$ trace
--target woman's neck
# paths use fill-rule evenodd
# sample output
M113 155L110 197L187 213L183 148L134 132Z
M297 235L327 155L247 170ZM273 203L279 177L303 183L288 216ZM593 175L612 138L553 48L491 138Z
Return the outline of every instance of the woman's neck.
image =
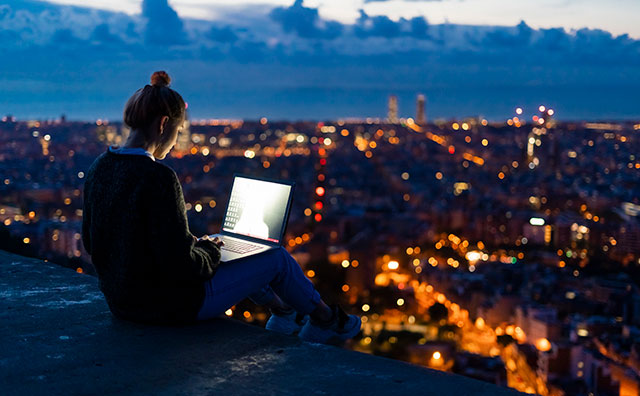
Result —
M156 144L146 142L143 133L137 130L132 130L130 135L125 143L122 147L131 148L142 148L148 152L152 152L155 148Z

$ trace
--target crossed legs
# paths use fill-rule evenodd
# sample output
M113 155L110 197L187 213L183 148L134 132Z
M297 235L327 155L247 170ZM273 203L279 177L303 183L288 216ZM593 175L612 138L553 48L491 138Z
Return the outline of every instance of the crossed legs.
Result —
M331 318L332 311L322 300L320 296L295 260L284 248L280 247L267 252L228 263L221 264L212 279L205 283L205 299L198 315L198 319L202 320L220 316L225 311L242 300L248 297L257 304L268 306L274 312L288 310L292 308L299 313L308 314L321 321L325 321Z

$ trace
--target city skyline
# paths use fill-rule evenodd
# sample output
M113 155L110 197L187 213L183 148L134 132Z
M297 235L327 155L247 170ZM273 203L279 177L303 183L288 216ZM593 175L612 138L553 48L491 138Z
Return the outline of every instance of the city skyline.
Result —
M523 124L524 110L518 108L505 124L472 119L458 122L432 123L345 120L335 123L220 120L199 120L182 129L176 147L160 162L174 170L181 184L189 230L196 236L214 233L220 229L234 173L296 182L284 244L318 289L362 317L362 331L347 348L397 359L544 396L588 395L629 396L640 394L640 202L637 181L640 170L638 122L601 123L557 121L555 109L539 106L534 121ZM92 164L111 145L125 142L131 130L121 122L17 121L0 119L0 166L6 170L0 180L0 249L37 257L75 269L77 273L96 274L82 236L83 218L92 210L84 205L83 185L94 176ZM268 316L264 309L244 300L225 310L226 315L261 326ZM394 99L390 97L390 114L394 116Z

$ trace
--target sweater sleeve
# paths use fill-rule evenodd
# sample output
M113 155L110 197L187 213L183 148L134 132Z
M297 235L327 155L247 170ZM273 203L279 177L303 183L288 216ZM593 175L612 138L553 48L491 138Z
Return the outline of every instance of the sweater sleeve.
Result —
M220 251L216 244L210 241L199 241L189 230L183 191L179 181L174 172L170 171L170 178L163 180L159 188L159 194L154 196L150 205L150 219L151 225L150 230L153 247L152 252L155 262L159 263L167 274L177 279L189 281L198 280L203 282L212 278L220 262Z

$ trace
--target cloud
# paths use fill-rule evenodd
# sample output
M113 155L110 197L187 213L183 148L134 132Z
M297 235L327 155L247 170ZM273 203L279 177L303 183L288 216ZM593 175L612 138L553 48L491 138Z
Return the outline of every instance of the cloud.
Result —
M278 59L282 62L331 62L330 56L342 57L341 62L365 63L368 56L381 56L380 63L402 54L402 61L424 62L435 57L444 60L463 52L477 60L493 58L506 64L527 63L524 57L512 57L514 48L523 53L536 53L536 64L555 63L591 63L614 62L618 64L637 64L640 60L640 42L625 35L615 36L608 32L596 29L584 29L568 32L561 28L533 29L523 21L515 26L470 26L450 24L430 25L424 17L393 20L386 16L372 16L363 11L353 25L323 19L316 8L305 6L303 0L297 0L289 7L233 9L237 15L220 14L224 23L190 19L182 20L166 0L143 0L141 15L131 15L67 6L60 6L26 0L0 6L0 43L7 49L52 44L76 47L84 45L89 53L94 46L108 45L111 52L140 57L147 53L170 58L196 58L204 53L209 60L215 52L217 61L228 59L251 59L250 52L255 51L255 59ZM173 44L180 44L180 50L169 48ZM109 55L102 47L102 54ZM596 60L595 54L603 55Z
M167 0L143 0L142 5L142 16L147 20L146 24L145 39L146 43L156 45L162 45L185 44L187 41L187 36L182 21L175 10L169 5Z
M571 46L571 42L569 36L563 28L551 28L547 29L540 29L539 31L538 38L536 42L536 46L544 51L558 52L559 51L567 51Z
M122 42L122 41L118 36L111 33L109 25L107 23L103 23L96 26L91 35L91 40L95 42L107 44L118 44Z
M50 40L54 43L63 45L68 44L79 44L83 41L76 37L71 29L64 28L66 29L60 29L55 32Z
M360 10L360 16L356 23L355 30L356 35L360 37L377 36L379 37L392 38L399 36L401 32L400 24L393 21L386 16L376 16L370 17L362 10Z
M609 32L599 29L590 29L583 28L575 32L575 43L576 47L587 50L588 52L599 53L603 56L609 56L615 53L616 50L623 50L627 47L634 47L638 48L638 41L632 39L626 34L615 37Z
M17 40L3 40L0 44L6 49L31 46L46 45L59 39L66 43L77 45L81 41L88 40L98 25L106 23L113 34L120 37L120 32L124 31L127 24L132 24L136 26L140 24L140 18L127 15L123 13L110 12L94 9L71 6L61 6L39 1L21 0L8 0L7 4L0 6L0 31L16 36ZM57 31L65 29L69 31L57 33Z
M401 18L396 22L392 20L388 17L383 15L379 16L369 16L364 10L360 10L360 16L353 28L356 36L362 38L370 37L393 38L403 36L407 36L422 39L428 38L428 31L429 27L425 17L415 17L409 20Z
M5 18L10 14L11 10L10 6L8 5L0 5L0 20L4 19Z
M429 25L424 17L414 17L409 21L410 27L410 31L412 36L418 38L424 38L428 37L428 31Z
M490 46L498 46L511 48L516 47L525 47L530 45L531 40L534 30L523 21L521 21L518 25L513 28L509 28L499 27L487 33L484 37L484 43Z
M230 43L234 42L239 39L237 35L234 30L234 29L229 26L220 27L213 25L209 31L208 36L211 40L218 42L225 43Z
M275 21L279 23L284 31L296 33L299 37L309 39L333 39L337 37L342 33L343 26L340 22L323 20L319 17L318 10L314 8L308 8L303 5L303 0L296 0L292 6L288 7L278 7L273 9L270 14L271 18Z
M541 85L585 87L596 85L606 87L640 87L640 41L596 29L569 31L561 28L535 29L523 22L514 26L474 26L451 24L429 24L424 17L392 19L363 13L353 24L346 24L324 19L314 7L307 6L299 0L287 7L235 6L220 9L218 21L180 18L166 0L144 0L142 14L134 15L37 2L11 0L0 8L0 43L5 55L0 65L0 104L10 110L14 100L38 100L56 107L63 96L71 102L87 98L86 84L100 86L101 76L113 74L113 101L121 112L121 100L143 75L145 82L150 68L175 66L177 80L190 87L187 93L207 104L221 86L229 86L229 92L243 92L236 101L237 106L258 96L266 107L271 91L285 102L290 98L289 107L300 109L305 100L314 100L316 92L343 92L359 89L365 93L354 94L346 103L369 103L394 91L406 91L415 96L414 89L440 89L444 92L462 92L470 87L494 88L513 84L519 87ZM56 80L70 85L51 88L51 73L56 73ZM201 76L211 76L209 85L203 86ZM118 86L127 87L126 93L116 92ZM316 105L328 109L333 101ZM78 91L77 98L70 94L74 89Z

